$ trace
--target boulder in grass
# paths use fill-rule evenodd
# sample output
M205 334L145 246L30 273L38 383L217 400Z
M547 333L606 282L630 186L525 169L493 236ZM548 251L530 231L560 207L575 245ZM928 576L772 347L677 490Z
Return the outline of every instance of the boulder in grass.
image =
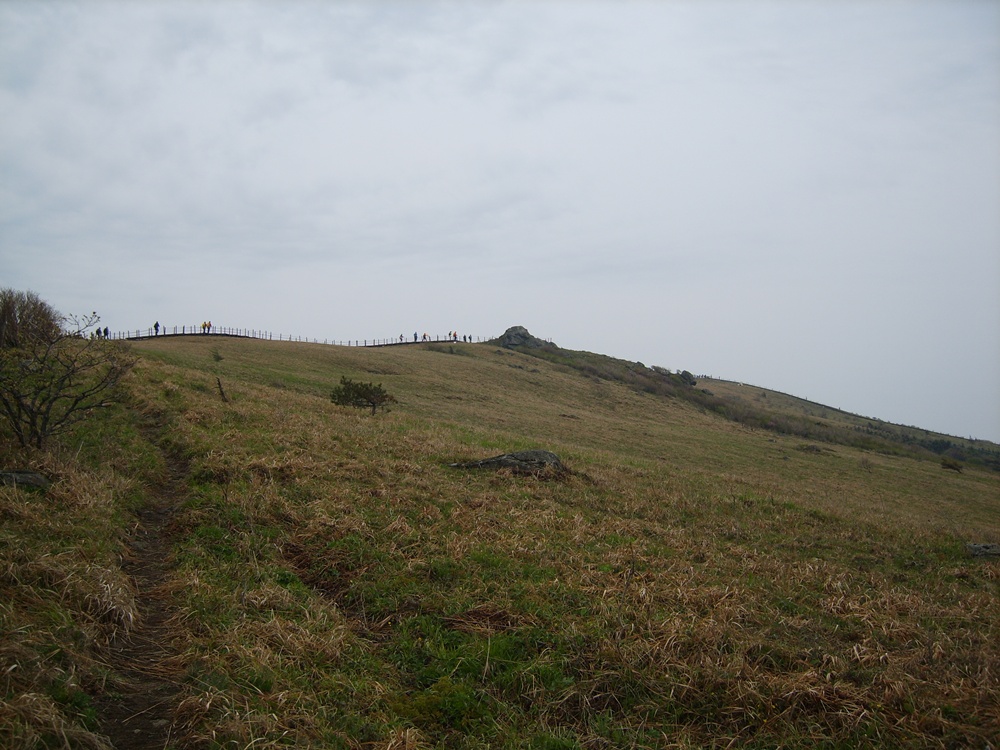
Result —
M971 556L975 557L986 556L996 556L1000 557L1000 544L984 543L969 543L967 548Z
M51 481L43 475L37 472L17 470L11 471L0 471L0 484L11 486L41 490L47 490L51 485Z
M478 461L456 463L450 464L450 467L468 469L509 469L515 473L554 477L568 474L569 470L557 455L551 452L543 450L529 450L503 454Z

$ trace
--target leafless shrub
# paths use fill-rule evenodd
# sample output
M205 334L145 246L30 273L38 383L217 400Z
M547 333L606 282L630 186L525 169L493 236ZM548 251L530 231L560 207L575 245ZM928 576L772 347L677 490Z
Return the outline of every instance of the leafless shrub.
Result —
M32 291L24 292L6 288L0 290L0 348L20 348L32 340L48 339L58 335L62 318L59 313Z
M95 313L83 318L69 318L67 327L60 329L41 327L19 332L14 345L0 347L0 414L7 423L21 446L42 449L49 438L64 432L96 410L106 407L118 400L120 383L136 362L123 344L89 334L100 319Z

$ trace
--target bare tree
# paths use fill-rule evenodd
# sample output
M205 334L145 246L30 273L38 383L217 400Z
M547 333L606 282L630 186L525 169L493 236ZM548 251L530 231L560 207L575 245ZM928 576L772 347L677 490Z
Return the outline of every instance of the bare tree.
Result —
M0 413L22 446L42 449L49 438L63 432L98 409L106 407L119 400L121 381L136 362L124 344L95 336L91 332L100 320L96 313L80 318L63 318L42 302L41 314L53 314L56 324L51 326L22 315L17 321L17 335L0 345Z
M18 347L29 340L52 337L60 331L61 315L35 293L30 290L26 292L5 288L0 290L0 348Z

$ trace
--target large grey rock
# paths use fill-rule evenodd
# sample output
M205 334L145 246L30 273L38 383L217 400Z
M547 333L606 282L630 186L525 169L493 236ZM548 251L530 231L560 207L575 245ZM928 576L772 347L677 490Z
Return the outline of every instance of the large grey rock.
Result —
M972 556L1000 556L1000 544L982 543L971 543L967 545L967 549Z
M556 454L542 450L530 450L499 455L478 461L449 464L454 468L477 469L510 469L516 473L557 476L569 473L568 469Z
M504 334L493 342L504 348L514 349L519 348L557 348L555 345L535 337L530 334L527 329L521 326L515 326L507 329Z
M36 472L17 470L11 471L0 471L0 483L10 486L45 490L50 487L51 481L43 475Z

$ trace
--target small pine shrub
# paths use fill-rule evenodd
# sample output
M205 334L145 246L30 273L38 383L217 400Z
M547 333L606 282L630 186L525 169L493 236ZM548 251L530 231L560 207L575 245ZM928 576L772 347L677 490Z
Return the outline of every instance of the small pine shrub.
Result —
M386 408L389 403L397 403L397 399L390 394L379 384L357 382L342 376L340 383L331 393L331 400L338 405L360 408L370 408L373 416L379 408Z

